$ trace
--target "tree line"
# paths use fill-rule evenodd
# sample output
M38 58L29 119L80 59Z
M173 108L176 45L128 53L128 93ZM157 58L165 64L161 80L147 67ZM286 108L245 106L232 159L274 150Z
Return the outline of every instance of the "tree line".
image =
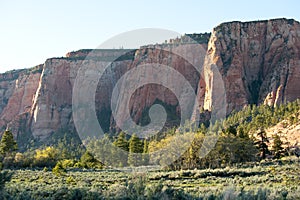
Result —
M54 143L35 149L29 149L24 152L19 152L17 144L13 136L12 132L8 130L3 133L0 143L0 147L1 165L6 168L13 167L22 168L35 167L52 168L58 171L58 174L67 168L99 168L108 167L111 163L115 163L118 167L162 164L173 158L176 146L169 148L167 156L160 157L156 155L154 160L152 156L157 150L162 149L167 146L169 142L179 137L182 141L191 134L193 134L193 140L187 150L172 163L168 168L175 169L212 168L228 166L238 163L256 161L267 158L276 159L288 155L299 155L299 148L285 145L282 140L280 134L274 134L272 141L272 146L270 149L270 142L265 130L269 127L275 125L283 120L288 126L299 122L300 110L300 99L292 102L275 107L271 107L266 105L257 106L255 105L247 106L239 112L232 112L226 119L218 120L210 126L206 126L203 124L196 128L192 128L193 122L187 122L184 128L185 134L174 128L160 134L164 137L155 136L141 140L135 133L128 135L121 131L118 135L107 134L102 137L97 139L93 138L83 141L84 145L70 133L60 134L60 137L53 139ZM203 141L210 131L218 134L218 139L212 150L204 157L200 156L203 150ZM117 148L108 148L112 145ZM118 149L123 151L114 151Z

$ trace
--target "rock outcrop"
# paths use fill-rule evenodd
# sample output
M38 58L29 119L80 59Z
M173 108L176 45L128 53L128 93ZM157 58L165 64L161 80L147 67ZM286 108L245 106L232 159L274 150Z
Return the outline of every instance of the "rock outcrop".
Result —
M43 140L53 133L60 130L75 131L72 113L72 100L74 82L80 67L88 64L92 68L86 73L97 74L97 66L108 66L98 83L89 82L88 76L81 81L85 84L97 84L97 88L94 102L98 119L105 132L118 130L111 112L111 99L112 92L119 79L127 72L141 65L157 64L171 67L185 77L197 95L195 100L200 107L210 110L218 108L214 106L217 102L225 108L227 114L234 110L239 110L248 104L262 104L277 105L300 97L300 87L296 87L300 80L300 26L298 21L284 19L274 19L276 20L249 22L233 22L221 24L215 28L211 34L190 35L199 43L193 43L191 39L186 36L180 39L171 40L168 44L142 46L139 50L83 50L68 53L64 58L50 58L42 65L30 70L21 70L0 74L0 126L2 130L9 126L19 135L25 130L29 132L36 138ZM178 104L179 100L185 98L184 93L176 97L168 88L158 84L150 84L136 89L131 95L129 107L131 116L136 123L143 124L149 123L148 112L150 107L155 103L159 103L166 107L169 115L167 126L177 125L182 109ZM169 74L164 77L168 83L176 87L181 88L180 82ZM140 75L150 80L159 74L146 72ZM117 106L120 112L125 112L126 107L123 103ZM219 99L220 95L226 98L226 103ZM141 77L132 77L133 82Z
M0 75L0 125L1 129L5 129L8 124L12 124L15 121L19 121L24 118L24 114L30 112L33 102L34 97L37 90L41 74L42 69L42 65L33 68L29 70L22 70L14 71L3 74ZM19 127L11 127L14 128L19 129Z
M257 104L264 103L270 105L275 105L294 100L300 96L300 88L296 86L300 81L300 25L298 21L283 19L273 19L275 20L264 21L248 22L244 23L240 22L233 22L221 24L213 30L208 46L207 58L210 66L206 66L208 78L212 76L211 66L216 65L223 79L227 100L227 114L234 110L240 110L245 104ZM209 85L207 84L205 100L205 108L210 109L211 101L210 91L215 84Z
M115 126L115 122L111 113L111 98L112 92L118 80L128 71L140 65L149 64L159 64L169 66L180 72L187 79L194 89L196 94L199 80L199 73L194 66L202 66L207 46L206 44L200 45L201 47L185 60L180 56L186 52L188 48L193 49L195 44L186 44L177 46L178 45L145 46L138 50L118 50L114 51L98 50L95 52L87 50L82 50L77 52L69 53L67 58L58 58L48 59L44 65L39 86L34 99L31 114L30 128L34 137L44 139L59 129L63 129L74 130L74 124L72 114L72 92L77 72L84 62L89 65L90 74L97 74L97 67L109 65L99 80L95 96L96 113L101 126L105 132L119 129ZM160 103L172 108L169 114L173 114L172 119L180 114L180 109L177 98L173 93L161 85L151 84L136 89L132 95L130 104L131 116L136 123L147 123L147 118L148 114L144 111L149 108L155 103ZM182 87L171 77L163 77L169 80L171 84L178 88ZM88 75L82 79L82 84L94 84L88 81L89 77ZM139 75L151 78L158 75L145 73ZM120 103L119 108L119 112L125 112L125 106ZM170 126L178 121L169 120ZM120 56L127 51L126 56ZM136 80L139 77L131 77ZM82 116L83 119L88 116ZM201 58L200 54L204 55ZM121 120L126 121L126 119Z
M80 50L77 55L74 51L65 58L56 58L48 59L44 64L38 88L36 92L31 111L31 119L29 124L33 137L41 139L45 139L55 131L63 129L67 131L71 131L74 130L74 126L72 116L72 93L75 80L79 69L86 63L96 71L97 67L109 65L111 61L123 54L124 50L109 51L105 49L103 53L100 49L96 53L92 52L92 58L86 58L87 54L83 54L84 50ZM103 89L98 93L95 94L95 103L99 112L106 109L110 106L109 101L110 94L116 81L127 68L131 61L131 59L125 59L120 61L115 61L112 67L111 66L112 71L107 71L104 76L104 77L99 80L99 87ZM104 118L109 118L109 116L105 116ZM84 51L88 52L89 50Z

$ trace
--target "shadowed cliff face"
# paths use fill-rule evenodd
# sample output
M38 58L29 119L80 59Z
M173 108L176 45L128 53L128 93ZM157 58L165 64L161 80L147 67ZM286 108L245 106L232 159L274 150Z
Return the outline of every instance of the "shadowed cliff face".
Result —
M119 130L111 114L111 98L112 92L118 80L127 72L142 65L155 64L170 66L184 76L190 84L197 95L196 101L207 110L211 110L217 102L225 107L220 100L219 95L226 95L227 105L227 114L234 110L239 110L244 106L251 103L275 105L300 98L300 89L297 85L300 81L300 24L294 20L276 19L277 20L250 22L243 23L239 22L224 23L214 29L209 40L208 44L204 43L199 44L202 50L198 51L193 48L193 44L183 44L144 46L137 50L132 50L128 55L111 63L110 62L128 50L98 50L91 53L91 49L68 53L65 58L56 58L48 59L45 63L35 69L16 71L0 75L0 126L3 130L8 126L13 129L15 133L20 134L25 130L32 133L35 138L44 139L60 129L75 131L72 113L72 95L74 83L79 68L84 64L90 65L92 69L96 70L98 66L110 65L99 80L95 96L95 100L96 112L99 122L104 131ZM184 93L177 98L168 88L155 84L151 84L135 89L130 98L130 115L136 123L143 124L149 123L148 112L150 107L158 102L167 108L168 116L167 126L177 125L180 119L181 109L177 101L185 98ZM180 88L180 83L170 74L164 77L170 84ZM150 79L158 75L147 71L142 76ZM123 103L118 106L118 111L125 112L126 107ZM85 78L83 84L89 84L88 77ZM182 54L188 55L186 60L182 58ZM133 80L141 77L132 77ZM85 58L90 53L90 58ZM224 84L224 88L219 86Z
M130 66L129 70L143 66L153 67L157 65L160 68L164 68L169 67L180 73L191 86L195 94L197 93L198 85L200 78L200 73L204 60L205 55L207 48L207 44L183 44L185 45L144 47L136 51L135 57ZM184 93L177 96L168 88L159 84L147 84L135 90L130 99L130 112L133 119L136 123L145 125L149 122L148 113L144 111L147 110L154 104L161 104L167 109L168 118L166 126L170 126L179 125L181 113L181 110L186 108L181 108L179 104L180 100L184 101ZM174 86L174 88L179 88L183 89L181 83L176 79L176 75L170 71L170 72L164 75L163 71L156 73L151 70L147 71L140 71L139 77L140 76L147 80L158 80L165 79L168 84ZM122 113L126 108L125 104L120 104L118 111ZM130 78L133 82L141 78L134 76ZM188 105L188 98L185 101ZM121 119L124 121L127 119Z
M91 72L87 71L87 73L96 73L98 66L105 66L110 64L112 59L117 57L124 52L117 50L115 51L105 51L105 56L98 51L98 55L85 59L81 52L79 52L80 56L79 58L73 51L73 57L48 59L44 65L38 89L37 89L30 114L31 118L28 124L33 136L36 138L44 139L57 130L62 129L72 131L74 130L74 126L72 114L72 95L75 80L79 69L83 67L83 65L88 65L92 70ZM102 113L105 115L102 119L109 119L109 112L104 112L110 105L110 94L115 83L128 67L132 60L125 60L119 61L115 61L101 79L99 76L99 87L104 89L100 92L95 94L95 102L89 102L96 105L97 112ZM89 77L88 74L84 81L89 81ZM105 124L108 126L111 124Z
M227 114L234 110L240 110L245 104L259 104L263 103L272 105L294 100L300 96L300 88L296 86L300 81L300 27L299 23L293 20L279 19L274 20L243 23L239 22L224 23L214 29L208 45L207 60L210 60L206 64L208 79L214 75L209 65L217 65L224 81L227 99ZM211 98L210 92L213 86L207 84L205 100L205 107L210 110Z
M189 51L189 48L194 49L192 43L187 45L150 47L146 46L138 50L131 51L130 55L123 58L119 59L115 52L111 51L111 56L106 50L104 58L113 57L118 59L111 63L107 60L98 58L103 56L92 52L92 56L83 60L85 58L83 52L68 54L70 57L63 59L48 59L44 65L44 69L41 78L33 103L31 111L31 120L29 123L33 136L37 138L44 139L57 130L61 128L72 130L74 129L74 124L72 116L72 92L76 76L79 69L83 64L87 64L91 71L85 74L97 74L97 68L108 66L98 81L95 96L95 107L97 116L100 124L104 132L119 130L111 113L111 100L112 92L118 80L128 71L141 65L149 64L159 64L171 67L183 75L192 86L196 94L200 75L195 66L199 67L202 66L207 45L203 44L199 51L193 51L187 60L179 56L185 51ZM180 107L178 104L178 100L172 92L160 85L150 84L136 89L131 97L130 105L129 105L131 116L136 123L147 124L147 120L148 112L146 110L156 103L159 103L170 108L168 125L175 125L180 119ZM169 73L164 79L168 80L170 84L178 88L183 87ZM83 85L94 84L88 75L81 79ZM152 78L159 75L148 73L142 73L138 75L140 76ZM126 106L121 102L118 106L118 112L125 112ZM89 118L88 113L81 113L81 118L85 119ZM139 79L135 75L132 79ZM172 48L172 53L169 49ZM126 121L126 119L121 120Z

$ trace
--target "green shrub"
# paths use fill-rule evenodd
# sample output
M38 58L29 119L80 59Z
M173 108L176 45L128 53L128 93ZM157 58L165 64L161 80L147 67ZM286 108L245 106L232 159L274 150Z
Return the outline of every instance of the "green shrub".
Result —
M68 176L70 177L67 177L66 182L68 184L76 184L75 180L72 176Z
M12 176L12 173L7 171L1 171L0 174L0 191L2 191L5 185L5 183L10 181Z
M66 172L65 168L63 168L63 166L60 160L59 163L58 161L56 165L52 170L52 172L57 176L61 176L65 174Z
M89 169L94 168L92 169L96 168L101 169L103 167L101 163L96 159L94 157L90 152L86 151L82 156L80 159L80 164L81 162L80 166L83 166L81 167Z
M66 169L71 168L73 168L77 162L74 160L66 159L61 161L62 165L62 167Z
M43 172L48 172L49 169L46 167L44 167L43 170Z

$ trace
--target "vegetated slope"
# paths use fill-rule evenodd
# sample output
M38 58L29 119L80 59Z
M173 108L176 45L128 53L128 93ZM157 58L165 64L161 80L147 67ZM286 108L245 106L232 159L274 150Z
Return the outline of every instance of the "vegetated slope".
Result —
M296 122L294 123L290 123L292 122L288 120L284 120L280 122L276 125L267 129L266 132L269 139L270 137L270 141L272 144L274 135L279 135L282 140L283 144L283 147L288 148L286 147L291 147L300 146L300 119L298 116L298 119L294 121ZM299 114L297 115L300 116Z

